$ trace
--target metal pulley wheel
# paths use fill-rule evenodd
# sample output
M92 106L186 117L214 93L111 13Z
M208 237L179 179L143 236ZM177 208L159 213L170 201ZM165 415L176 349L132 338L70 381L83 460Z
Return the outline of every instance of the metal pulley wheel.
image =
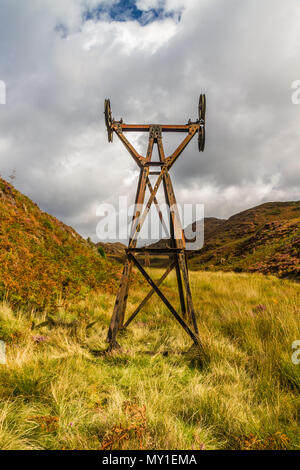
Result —
M112 121L112 115L111 111L110 100L109 99L105 99L104 107L105 121L107 129L108 137L108 142L113 142L113 138Z
M199 103L198 110L199 120L205 122L206 108L206 96L205 94L201 94L199 98Z
M204 126L200 126L199 128L198 135L198 146L199 152L203 152L205 148L205 128Z
M206 96L205 94L201 94L199 98L198 112L199 122L200 122L198 134L198 146L199 152L203 152L205 147L205 127L206 107Z

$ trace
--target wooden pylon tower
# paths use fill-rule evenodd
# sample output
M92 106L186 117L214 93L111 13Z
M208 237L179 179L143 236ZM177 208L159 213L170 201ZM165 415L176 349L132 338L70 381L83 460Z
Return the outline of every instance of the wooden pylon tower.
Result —
M107 337L110 350L119 347L117 340L118 331L126 329L143 307L150 299L154 293L158 295L171 313L191 338L195 345L201 345L189 281L185 238L179 215L175 196L169 172L176 161L196 134L198 134L198 145L199 151L204 151L205 143L205 123L206 101L205 95L200 94L198 110L198 120L181 125L125 124L122 119L118 122L112 118L110 100L105 100L105 118L109 142L113 142L113 132L117 135L137 164L140 171L131 230L122 277L116 299ZM166 231L166 225L156 197L161 184L163 187L166 203L169 209L170 246L165 248L137 247L138 236L152 204L155 203L161 223ZM126 307L129 289L131 273L134 264L152 288L139 306L125 322ZM140 253L152 255L163 254L169 255L170 264L163 276L156 282L151 278L137 258ZM181 314L179 314L167 299L159 287L174 268L175 268L181 308ZM140 155L127 139L123 133L130 132L147 132L149 137L147 153L145 157ZM188 134L170 156L165 155L163 144L163 132L179 132ZM159 157L159 161L152 161L153 148L156 143ZM149 175L157 175L157 180L154 188L150 181ZM150 197L146 205L144 205L146 188L150 189ZM153 172L154 167L159 169Z

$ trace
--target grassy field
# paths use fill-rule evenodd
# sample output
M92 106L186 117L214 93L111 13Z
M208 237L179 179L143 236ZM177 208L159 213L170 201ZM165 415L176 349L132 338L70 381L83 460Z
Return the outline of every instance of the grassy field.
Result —
M51 317L41 314L14 312L5 303L0 305L0 338L7 343L7 365L0 365L0 449L246 449L300 449L300 366L292 363L292 343L300 338L300 284L260 275L191 272L191 280L202 340L207 357L200 357L197 351L189 351L190 341L183 330L175 323L159 300L155 296L126 332L120 335L121 351L106 355L100 354L106 346L105 338L115 296L108 293L90 293L87 298L76 304L62 305ZM174 275L170 275L163 288L169 299L177 306ZM148 289L132 292L129 304L130 310L136 306ZM152 270L156 279L162 274L159 270Z

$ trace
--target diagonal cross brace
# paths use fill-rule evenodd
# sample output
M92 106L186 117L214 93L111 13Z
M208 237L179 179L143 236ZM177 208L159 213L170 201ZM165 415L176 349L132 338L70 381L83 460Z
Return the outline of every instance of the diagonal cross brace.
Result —
M183 141L173 153L173 154L166 159L168 165L168 169L170 169L185 149L189 143L191 141L198 130L198 125L194 125L190 127L190 129L189 133Z
M158 295L165 304L170 311L186 332L192 339L195 345L199 345L199 339L193 331L189 327L176 311L152 279L148 274L143 268L135 257L130 253L128 253L128 259L132 261L142 274L153 289Z
M140 311L146 304L148 302L155 292L155 291L152 287L152 289L143 300L124 325L123 330L127 328L129 325L134 319ZM175 263L174 260L170 266L169 266L164 274L159 280L157 283L157 287L159 287L173 269L175 267Z
M145 157L141 156L135 149L121 131L118 129L116 132L119 138L124 145L135 161L140 168L142 168L146 160Z
M159 217L161 223L165 232L166 237L170 236L169 235L169 232L166 224L159 206L156 196L155 195L154 202L155 206L157 209L157 210ZM153 189L150 181L148 176L147 183L147 185L151 195L153 194Z
M154 187L145 209L143 213L138 217L133 225L132 230L132 232L130 238L130 245L128 246L132 247L133 242L136 238L137 234L140 232L144 222L150 210L150 208L155 198L160 185L163 180L164 175L167 170L168 169L164 166L161 170L160 174Z

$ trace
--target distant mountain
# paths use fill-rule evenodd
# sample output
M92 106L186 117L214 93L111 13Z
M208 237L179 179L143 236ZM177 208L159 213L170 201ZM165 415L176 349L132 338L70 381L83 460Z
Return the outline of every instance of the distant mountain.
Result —
M189 255L191 269L198 270L217 270L243 272L260 272L264 274L272 273L283 277L300 278L300 201L296 202L269 202L234 215L227 220L212 217L204 218L204 246ZM125 245L117 243L100 243L111 257L120 262L124 260ZM186 239L191 239L195 234L195 230L201 231L197 235L197 239L201 241L203 228L203 221L197 221L185 228ZM168 257L163 254L151 258L151 266L162 267L168 263ZM150 245L153 248L163 248L172 244L169 239L163 239Z
M208 217L203 219L204 220L197 221L191 224L184 229L185 236L186 240L186 249L190 251L201 250L206 240L208 240L211 235L221 228L226 221L226 219L220 219L212 217Z
M212 217L204 218L205 235L203 229L203 220L198 221L191 224L184 229L186 240L192 241L196 235L197 241L194 248L191 245L190 249L195 249L199 248L203 246L204 238L206 239L213 233L222 226L222 224L226 222L226 219L220 219ZM167 246L172 246L170 239L162 239L148 246L152 248L164 248Z
M300 277L300 201L296 202L276 202L266 203L235 215L226 220L215 219L214 225L205 218L205 240L204 247L191 256L190 265L192 269L204 269L260 272L264 274L272 273L277 275L298 278Z
M15 189L12 185L0 178L0 300L6 299L16 305L23 307L31 306L38 309L54 307L61 298L68 298L79 295L91 288L110 286L115 282L114 278L116 269L112 269L110 262L103 260L93 244L86 241L74 230L48 214L41 211L35 203Z

